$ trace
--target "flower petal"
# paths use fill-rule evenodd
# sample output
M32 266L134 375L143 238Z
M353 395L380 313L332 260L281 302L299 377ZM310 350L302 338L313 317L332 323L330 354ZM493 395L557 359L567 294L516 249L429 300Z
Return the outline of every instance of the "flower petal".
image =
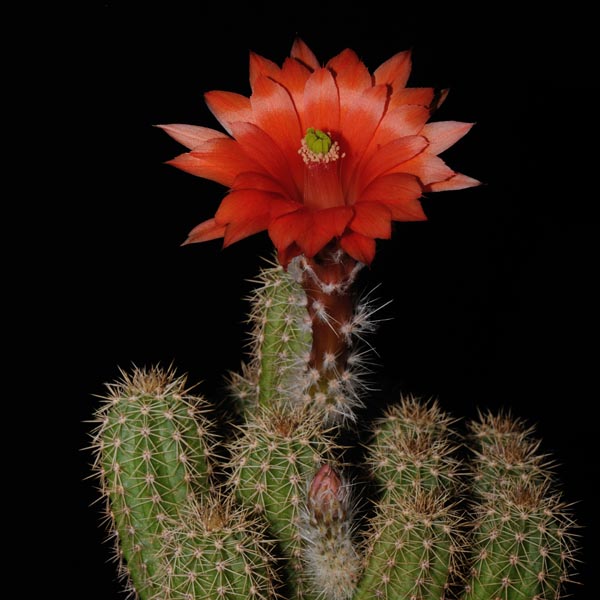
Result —
M351 232L344 234L340 241L341 248L348 254L357 260L367 265L371 263L375 255L376 249L376 244L373 238L367 237L355 232Z
M307 257L315 256L328 242L342 234L353 215L353 210L348 207L334 207L322 210L314 211L304 208L295 212L286 214L274 220L269 227L269 235L278 249L287 249L294 241Z
M303 40L296 38L292 46L291 53L291 57L299 61L311 69L319 69L320 64L312 50L307 46Z
M415 88L407 88L401 89L391 95L389 103L388 112L400 106L403 106L409 104L414 104L422 106L429 107L434 99L435 95L435 91L434 88L420 87Z
M341 149L346 155L344 160L342 176L344 185L348 190L350 180L354 177L359 164L365 154L366 149L374 135L385 110L387 98L387 90L385 85L379 85L367 89L364 93L356 96L351 106L341 107L340 122L340 129L342 133ZM341 103L341 90L340 92L340 105Z
M307 81L304 91L304 113L302 117L302 128L304 132L309 126L324 131L328 131L336 133L340 130L340 126L339 115L340 111L338 90L332 74L328 69L320 68L313 73Z
M236 190L251 189L259 191L275 193L284 197L286 196L286 191L276 179L264 173L247 171L239 174L235 177L233 184L231 187Z
M215 181L230 188L236 176L242 171L261 171L260 166L245 153L241 147L235 140L226 137L224 138L210 139L194 150L188 153L182 154L167 162L169 164L194 175Z
M253 52L250 52L250 62L249 66L250 80L250 84L253 90L255 82L260 76L275 78L273 79L278 79L280 72L280 68L276 63Z
M252 122L252 110L249 98L236 93L224 91L210 91L205 94L205 101L212 113L226 130L231 134L230 123L240 121Z
M183 124L168 124L155 126L164 131L174 139L189 149L193 149L210 139L219 138L228 138L225 134L216 130L199 126Z
M376 178L391 170L395 169L399 172L403 171L402 166L408 161L423 151L427 146L427 140L421 136L407 136L395 140L383 146L376 151L372 152L360 170L358 175L356 188L358 192L358 196L355 200L359 199L362 191Z
M396 54L380 65L374 72L375 84L386 84L391 85L393 90L404 88L409 77L412 65L411 56L411 51L404 51Z
M428 123L423 129L422 133L428 140L430 144L427 151L432 154L439 154L451 146L468 133L474 124L454 121L442 121L438 122Z
M302 115L304 103L304 91L306 83L312 72L312 70L307 67L302 63L292 58L286 58L283 65L280 76L278 81L287 89L291 96L297 111L299 115Z
M215 215L215 222L221 225L226 225L224 245L227 246L253 234L267 229L269 223L280 215L297 209L298 205L283 199L275 194L253 190L234 190L225 197Z
M460 173L456 173L451 177L444 181L435 182L428 185L425 189L432 192L445 191L458 190L481 185L480 181L462 174Z
M258 77L255 82L253 92L250 100L254 117L253 122L261 129L269 135L282 151L287 163L287 170L293 174L296 185L300 186L303 178L302 161L297 157L303 135L300 125L300 121L293 102L288 92L282 85L265 77Z
M384 205L378 202L373 202L366 201L362 202L358 202L353 206L355 215L348 225L352 231L362 234L367 237L389 239L391 236L391 223L392 215L390 210Z
M292 199L300 198L297 187L290 171L290 166L285 156L280 148L270 136L258 126L251 123L240 123L232 123L232 132L246 154L253 157L255 161L263 167L259 172L264 170L280 183L287 191L286 195ZM258 169L244 169L256 171Z
M392 220L399 221L410 221L427 220L419 199L422 195L422 187L416 176L404 172L380 176L370 183L361 196L361 200L381 202L391 211ZM354 206L358 207L363 202L359 202Z
M430 112L426 107L417 105L405 105L386 112L381 121L372 142L381 146L401 137L416 135L420 133L430 116Z
M437 182L445 181L454 175L455 173L441 158L429 153L429 147L427 151L420 154L393 169L393 172L397 172L410 173L416 175L424 186Z
M350 49L346 49L327 62L326 66L333 71L338 87L345 90L359 93L372 86L372 81L371 76L367 68L354 51Z
M189 233L187 238L182 245L186 245L192 243L203 242L223 237L225 233L225 226L217 224L214 218L203 222L198 225Z

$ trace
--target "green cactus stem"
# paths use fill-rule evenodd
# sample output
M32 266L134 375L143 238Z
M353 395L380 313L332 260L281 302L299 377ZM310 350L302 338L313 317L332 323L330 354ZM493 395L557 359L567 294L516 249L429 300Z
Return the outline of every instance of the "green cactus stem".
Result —
M405 498L391 503L384 502L378 505L366 543L366 567L354 598L356 600L415 600L441 600L447 597L448 591L457 575L458 566L462 561L461 549L464 545L461 520L457 511L449 505L447 496L418 490Z
M485 600L498 597L504 600L559 599L572 567L575 526L568 508L553 489L554 482L553 465L546 456L539 453L540 441L532 438L533 428L526 427L523 421L504 415L486 413L470 424L471 436L474 440L474 467L472 509L476 515L471 553L472 566L471 577L464 600Z
M197 502L190 502L181 516L180 524L165 535L160 555L160 567L155 585L160 590L155 599L168 600L269 600L277 598L276 588L278 577L274 563L272 542L267 540L264 524L258 519L248 515L247 511L235 508L230 500L217 495Z
M94 434L95 468L106 503L106 508L112 536L116 541L121 574L143 600L149 600L157 590L152 582L156 573L162 537L171 523L177 520L180 508L197 495L208 493L212 485L211 481L214 440L210 424L204 413L208 409L202 398L191 396L185 389L185 378L176 376L172 370L152 369L134 369L132 374L122 373L122 379L108 386L108 394L96 415L98 426Z
M544 485L519 483L496 494L491 494L488 500L478 506L474 543L472 547L473 562L470 582L467 586L464 600L486 600L500 598L504 600L521 600L558 599L571 570L573 541L572 532L574 524L565 506L558 495L554 494Z
M362 405L362 397L367 387L365 379L369 372L365 358L368 353L361 347L364 336L374 330L376 325L373 315L379 310L368 297L356 298L349 290L360 268L360 264L339 253L326 254L327 269L322 263L323 258L317 257L308 261L303 257L294 258L286 271L279 265L263 269L257 281L257 287L249 299L251 303L249 321L252 325L250 345L250 360L242 366L241 372L231 374L229 380L231 393L243 413L252 412L257 403L268 407L276 402L289 407L308 405L320 408L325 423L334 424L355 419L355 409Z
M323 430L320 412L299 409L291 412L274 409L259 409L253 418L241 427L239 435L231 448L231 485L242 504L265 518L269 524L269 531L279 542L279 548L284 558L284 566L290 585L297 598L308 598L303 582L305 578L302 551L303 544L299 527L307 489L314 474L323 462L330 460L335 447L327 431Z
M437 402L426 402L411 396L403 396L399 403L388 408L383 417L375 422L374 433L368 449L368 461L375 481L390 498L402 499L421 490L426 490L439 493L456 493L461 485L459 462L457 458L458 443L456 441L457 436L451 428L454 420L441 410Z

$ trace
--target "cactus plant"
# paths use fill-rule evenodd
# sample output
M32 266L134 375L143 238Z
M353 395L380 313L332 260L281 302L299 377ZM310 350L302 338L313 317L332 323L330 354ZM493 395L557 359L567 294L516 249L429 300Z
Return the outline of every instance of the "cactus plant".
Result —
M266 228L278 251L272 263L261 270L251 296L249 353L239 373L230 373L228 390L238 415L230 428L210 416L210 403L186 391L185 378L159 367L136 369L110 385L94 431L95 467L106 502L109 526L128 588L142 600L292 599L297 600L556 600L562 596L573 573L575 521L560 493L557 478L530 426L506 413L483 412L465 426L436 400L402 395L369 424L362 409L369 402L369 333L375 330L378 307L371 294L356 293L359 270L374 258L375 238L388 237L391 221L424 219L418 200L423 192L471 187L478 182L450 170L437 155L467 132L470 126L453 122L425 123L445 96L427 88L404 88L410 67L409 53L399 53L370 75L354 53L346 51L322 68L306 45L298 39L283 69L253 54L251 62L252 98L217 91L206 96L210 108L232 137L199 126L171 125L162 128L191 150L172 162L184 170L225 183L232 189L213 218L193 229L188 242L224 237L226 245ZM301 124L307 127L305 138L294 137Z

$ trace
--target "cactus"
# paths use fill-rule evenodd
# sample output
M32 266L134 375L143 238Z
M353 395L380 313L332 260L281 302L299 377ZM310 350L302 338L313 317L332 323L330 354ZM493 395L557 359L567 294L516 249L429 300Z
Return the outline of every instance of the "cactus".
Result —
M419 200L423 193L471 187L479 182L449 169L437 155L469 131L470 123L425 123L446 95L429 88L404 89L411 57L402 52L383 64L372 76L351 50L341 54L323 69L304 43L298 40L282 69L258 56L251 57L253 98L215 91L207 96L212 111L233 138L201 126L169 125L161 127L191 150L170 162L186 171L224 183L232 188L214 217L194 228L187 241L198 242L224 237L225 246L266 228L278 251L275 259L260 272L251 294L249 351L239 373L229 373L228 397L237 411L232 420L211 418L212 404L187 392L184 377L158 367L136 370L110 385L94 430L95 465L126 587L142 600L559 600L573 576L576 522L561 494L551 460L542 454L532 428L510 414L485 412L464 425L438 402L407 395L391 400L382 415L370 421L364 408L370 401L372 349L366 337L379 325L375 317L383 305L355 289L363 266L374 259L376 238L390 237L392 221L424 220ZM296 140L301 122L307 127L305 137ZM318 128L332 120L331 130Z
M168 600L289 597L296 600L441 599L458 598L462 600L559 598L572 572L575 525L568 506L560 500L551 461L541 453L532 428L506 414L483 413L464 427L435 401L404 395L373 422L364 455L372 487L360 482L358 464L345 464L340 435L349 435L344 419L332 423L331 412L320 403L308 404L311 332L302 281L277 265L262 272L250 312L254 326L249 359L232 390L244 417L225 437L227 460L215 456L216 425L211 425L208 403L185 392L185 379L162 369L136 370L112 385L98 416L96 469L101 479L120 558L130 586L144 600ZM356 480L351 486L343 472Z

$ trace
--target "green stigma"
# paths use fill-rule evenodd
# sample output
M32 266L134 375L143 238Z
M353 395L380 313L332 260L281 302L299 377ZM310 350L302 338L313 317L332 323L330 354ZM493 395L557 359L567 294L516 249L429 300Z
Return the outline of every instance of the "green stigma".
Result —
M324 132L320 130L316 130L313 128L308 128L304 139L309 150L310 150L316 154L322 154L324 155L328 153L332 145L331 138Z

